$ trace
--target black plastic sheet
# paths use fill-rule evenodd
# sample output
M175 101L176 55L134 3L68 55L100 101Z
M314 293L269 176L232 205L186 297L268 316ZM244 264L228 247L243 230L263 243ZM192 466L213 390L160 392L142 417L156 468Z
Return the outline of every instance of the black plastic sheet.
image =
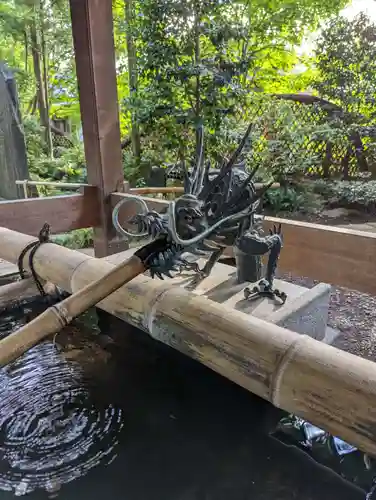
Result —
M353 446L306 421L294 415L289 415L282 418L279 422L273 436L286 444L297 446L305 451L317 462L331 469L341 476L342 478L351 482L362 489L366 492L365 500L376 500L376 485L375 481L376 473L376 461Z

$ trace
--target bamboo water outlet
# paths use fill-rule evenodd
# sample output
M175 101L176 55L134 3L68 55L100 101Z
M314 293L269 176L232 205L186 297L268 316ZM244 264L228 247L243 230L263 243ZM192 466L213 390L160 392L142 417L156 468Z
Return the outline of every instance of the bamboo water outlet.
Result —
M148 332L154 338L178 350L212 369L253 393L271 402L276 406L300 416L305 419L352 444L370 455L376 456L376 364L290 331L193 294L174 285L173 281L157 281L142 274L99 303L98 307ZM33 265L39 276L54 283L69 292L76 292L116 268L104 259L97 259L73 250L47 243L37 249ZM34 238L0 227L0 258L14 262L22 249ZM4 343L0 341L0 355L3 360Z
M0 342L0 366L4 366L18 357L46 337L59 331L66 326L76 317L91 307L146 270L145 261L151 254L161 249L161 243L157 240L143 247L133 255L128 258L99 278L93 281L61 302L50 307L36 318Z
M0 342L0 366L4 366L17 358L44 338L59 331L66 326L76 317L81 314L101 300L145 270L141 260L137 257L133 256L128 260L121 264L99 279L91 283L61 302L50 307L36 318L15 332L8 336Z
M36 318L0 342L0 366L4 366L18 357L46 337L59 331L66 326L76 317L91 307L146 270L144 263L152 254L161 250L161 242L157 240L146 245L105 274L85 286L61 302L50 307Z

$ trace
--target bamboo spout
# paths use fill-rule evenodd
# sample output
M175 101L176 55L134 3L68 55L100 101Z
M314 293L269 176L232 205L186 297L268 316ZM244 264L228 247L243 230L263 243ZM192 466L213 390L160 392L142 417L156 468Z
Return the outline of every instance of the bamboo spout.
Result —
M0 341L0 366L4 366L17 358L44 338L50 335L58 332L72 321L76 317L116 290L139 274L146 270L141 260L136 255L132 257L109 271L107 274L92 282L69 297L61 302L50 307L44 312L21 328L4 339Z
M99 307L146 331L156 339L195 359L241 386L285 410L296 414L340 437L363 451L376 456L376 364L258 319L228 308L174 286L172 282L160 282L141 275L99 303ZM44 244L36 251L34 263L36 271L40 276L71 292L79 290L116 267L105 260L92 258L75 251L50 244ZM0 227L0 257L10 261L15 261L19 253L33 238Z

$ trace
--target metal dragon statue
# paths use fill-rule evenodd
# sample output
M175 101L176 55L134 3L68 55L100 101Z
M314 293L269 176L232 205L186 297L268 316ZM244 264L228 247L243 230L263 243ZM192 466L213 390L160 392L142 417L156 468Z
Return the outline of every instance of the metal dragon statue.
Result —
M175 201L170 202L164 214L150 211L142 197L130 196L119 202L113 212L113 223L118 232L129 238L141 237L166 238L166 250L153 257L153 262L149 263L151 275L163 279L164 275L172 278L171 271L194 270L196 282L208 276L228 245L233 246L237 267L237 275L239 283L247 281L258 282L252 290L245 288L245 298L267 296L284 302L287 296L274 288L273 284L279 256L282 246L282 238L281 227L275 227L268 235L264 236L261 228L262 216L257 213L261 198L271 184L265 186L257 193L253 180L258 168L247 174L242 166L236 163L241 159L242 152L251 131L252 125L250 125L236 150L228 160L223 162L213 174L209 163L204 164L204 145L203 128L200 129L199 153L194 167L190 172L184 168L184 194ZM136 201L142 210L130 219L129 223L137 226L137 232L126 231L119 222L119 209L126 203ZM208 260L202 270L192 259L192 255L197 257L208 256ZM262 278L262 270L261 257L268 253L269 257L264 278Z

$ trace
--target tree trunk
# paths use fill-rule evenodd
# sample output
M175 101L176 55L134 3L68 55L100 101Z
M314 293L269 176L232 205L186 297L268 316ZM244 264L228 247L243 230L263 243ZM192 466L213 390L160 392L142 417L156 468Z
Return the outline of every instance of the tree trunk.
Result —
M44 0L40 0L40 23L41 45L42 53L43 75L43 84L45 99L46 113L47 117L46 128L46 141L48 145L48 150L51 157L53 157L53 148L51 127L50 116L49 94L48 89L48 57L47 53L44 29Z
M138 86L137 63L137 56L132 31L133 9L132 0L124 0L125 11L126 31L127 56L128 60L128 69L129 87L131 98L137 91ZM134 113L132 113L131 122L131 137L133 153L137 160L140 160L141 152L140 135L138 125L135 118Z
M196 161L200 160L199 159L200 153L201 135L198 127L200 119L201 110L200 99L201 95L200 82L199 65L201 60L200 39L200 13L199 2L195 2L194 11L194 30L195 44L194 63L196 67L197 73L196 79L195 100L195 107L196 129Z
M325 156L322 163L323 171L323 178L328 179L330 178L330 167L332 163L332 143L328 140L326 144Z
M357 160L357 164L360 172L368 172L369 170L368 163L366 158L363 144L362 139L358 131L353 131L350 136L349 138L353 145L354 146L355 154Z
M26 113L28 115L34 115L36 111L38 98L37 92L31 100L28 105L28 107Z
M342 172L342 180L349 180L349 166L350 160L352 153L352 147L350 144L347 148L345 155L342 160L341 162Z
M48 111L46 100L46 95L41 68L41 57L42 49L38 34L36 14L34 15L30 25L31 52L32 52L34 72L37 90L38 107L40 116L40 122L45 131L45 137L47 146L48 154L52 155L52 144Z

